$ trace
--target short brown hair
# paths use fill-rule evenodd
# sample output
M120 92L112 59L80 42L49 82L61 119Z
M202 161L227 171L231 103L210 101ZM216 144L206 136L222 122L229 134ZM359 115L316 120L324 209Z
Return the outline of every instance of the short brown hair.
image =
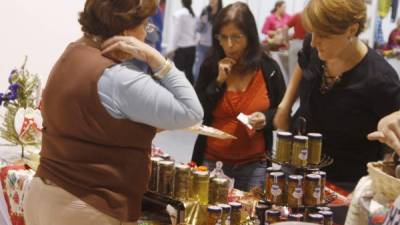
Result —
M86 0L84 10L79 15L79 21L82 31L87 35L91 35L106 39L115 35L122 33L124 30L134 28L140 24L149 16L154 14L157 7L157 0Z
M359 28L356 34L357 37L365 28L366 16L366 6L364 0L310 0L303 12L302 20L305 28L310 32L315 32L321 34L329 35L336 34L341 34L345 33L350 26L354 24L358 24Z

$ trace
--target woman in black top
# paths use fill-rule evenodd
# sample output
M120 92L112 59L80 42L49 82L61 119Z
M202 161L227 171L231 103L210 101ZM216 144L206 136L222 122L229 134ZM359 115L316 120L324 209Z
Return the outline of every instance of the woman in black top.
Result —
M200 75L195 88L205 113L204 124L214 126L215 122L222 127L215 126L227 132L227 126L234 134L243 135L236 141L227 141L226 145L222 141L216 144L217 140L203 136L199 136L196 142L192 160L200 165L205 164L212 170L215 165L215 161L224 161L223 171L229 176L235 178L235 187L246 191L255 186L264 186L266 164L265 159L265 151L271 150L272 142L273 119L278 105L283 97L285 90L285 84L279 65L272 59L263 53L260 46L256 24L250 10L246 4L238 2L224 8L214 22L213 31L213 43L208 56L200 68ZM249 130L235 118L238 114L245 111L249 115L249 123L254 126L254 130ZM249 99L247 93L252 92L261 93ZM266 86L260 85L253 89L248 89L264 82ZM239 104L234 100L240 98ZM214 147L217 145L222 148Z
M290 111L297 93L300 97L300 107L296 115L305 117L307 121L308 132L318 132L324 134L323 145L323 151L333 156L334 160L333 165L327 167L328 179L333 181L348 189L352 189L359 178L366 174L366 162L382 160L383 146L378 142L368 142L367 137L368 133L373 132L380 118L400 108L400 85L397 73L385 60L357 38L358 34L363 31L366 15L365 4L363 0L311 0L305 8L303 16L303 22L311 34L305 38L303 48L299 53L299 62L284 98L280 105L274 123L280 129L288 129Z

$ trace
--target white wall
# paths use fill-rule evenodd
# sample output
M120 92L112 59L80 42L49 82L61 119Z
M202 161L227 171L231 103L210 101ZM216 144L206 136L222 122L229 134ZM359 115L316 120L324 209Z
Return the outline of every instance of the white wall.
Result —
M35 1L29 0L14 0L10 1L0 1L0 27L2 31L0 35L0 93L8 86L7 79L10 71L21 64L25 55L28 55L29 59L27 67L31 72L38 73L45 82L52 66L63 50L68 43L79 38L81 34L79 25L77 21L78 12L83 9L84 0L39 0ZM243 0L248 3L254 14L260 31L266 15L268 15L276 0ZM306 0L287 0L287 9L290 14L301 10ZM208 0L193 0L194 11L198 15L203 7L208 4ZM383 27L386 38L394 26L387 17L383 23ZM167 9L171 12L175 9L180 7L180 0L168 0L170 5ZM238 0L224 0L224 5ZM166 19L170 18L167 13Z

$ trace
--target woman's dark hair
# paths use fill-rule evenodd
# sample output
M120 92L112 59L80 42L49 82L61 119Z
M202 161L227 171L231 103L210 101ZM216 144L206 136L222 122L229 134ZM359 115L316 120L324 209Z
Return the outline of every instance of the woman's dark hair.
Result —
M222 5L222 0L218 0L217 10L215 14L212 14L212 9L210 5L209 4L203 12L202 12L201 16L204 16L202 15L206 14L208 15L208 19L209 23L213 24L214 21L218 14L222 9L223 8Z
M271 11L271 13L275 13L278 9L279 8L286 3L284 2L286 1L277 1L274 6L274 7Z
M259 42L259 38L256 23L254 17L246 3L237 2L223 8L214 22L212 32L213 37L212 42L212 46L204 62L204 66L209 67L213 72L218 73L218 62L222 59L226 57L225 52L216 37L222 28L232 22L247 38L247 46L239 60L237 69L243 73L255 70L260 66L262 55L262 50Z
M192 0L183 0L181 1L183 6L189 10L190 14L194 17L195 17L195 14L194 13L191 4L192 6Z
M157 6L157 0L117 0L119 1L111 0L86 0L84 10L79 15L79 22L81 25L81 30L87 35L97 36L103 39L105 39L121 33L125 30L134 28L141 24L143 20L155 13Z

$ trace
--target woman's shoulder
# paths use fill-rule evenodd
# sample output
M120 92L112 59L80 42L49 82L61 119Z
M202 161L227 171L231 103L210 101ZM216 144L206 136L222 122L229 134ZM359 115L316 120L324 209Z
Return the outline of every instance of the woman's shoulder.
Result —
M377 80L397 80L400 78L399 77L396 71L392 66L384 57L380 55L374 50L370 48L369 48L366 56L362 63L362 67L361 68L374 79Z

